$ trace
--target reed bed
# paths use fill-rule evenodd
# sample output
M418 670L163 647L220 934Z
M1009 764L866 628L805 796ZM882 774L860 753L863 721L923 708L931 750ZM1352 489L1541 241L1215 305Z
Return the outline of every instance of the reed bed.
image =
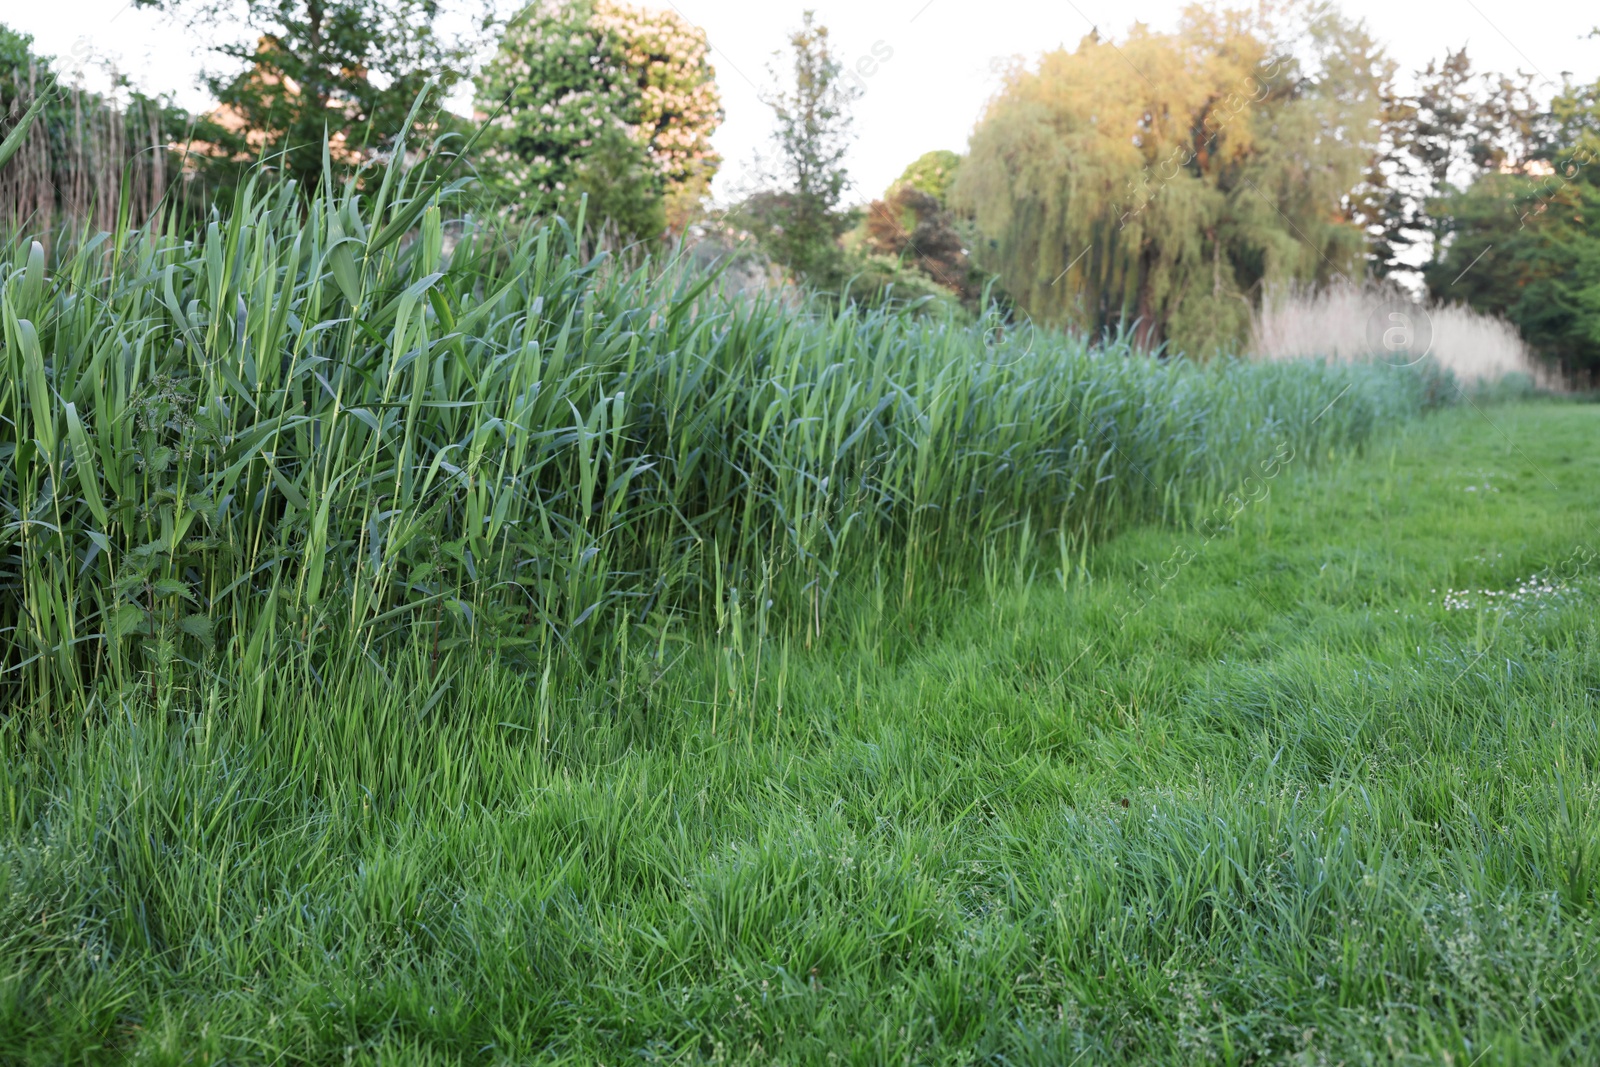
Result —
M58 229L114 230L120 210L126 209L135 220L148 218L175 193L174 184L184 181L181 162L171 151L172 138L188 123L167 103L133 92L124 100L89 92L77 86L55 88L47 72L29 68L26 79L18 78L0 125L8 127L42 95L54 94L39 121L32 122L15 157L0 172L0 227L31 230L47 243Z
M1461 304L1420 303L1393 283L1335 284L1320 290L1282 289L1268 294L1255 315L1250 350L1257 359L1407 362L1429 358L1451 373L1462 386L1488 387L1512 377L1530 380L1545 390L1560 388L1559 376L1537 360L1512 323Z
M398 164L312 196L290 184L245 182L231 208L190 233L167 217L138 228L127 221L53 253L17 236L0 267L0 507L0 700L57 718L111 699L187 700L211 682L253 677L267 661L304 663L308 685L359 659L381 664L398 641L437 658L460 646L489 647L518 663L585 662L630 639L658 642L685 625L749 623L808 642L833 618L841 588L864 582L902 601L967 580L1002 539L1052 546L1068 572L1092 539L1136 519L1195 522L1285 444L1306 456L1356 445L1378 426L1420 411L1429 393L1418 371L1305 363L1199 365L1137 356L1121 338L1096 345L989 317L975 325L882 310L804 308L719 296L714 280L685 259L631 266L591 256L559 221L508 242L466 219L461 241L445 252L450 189Z

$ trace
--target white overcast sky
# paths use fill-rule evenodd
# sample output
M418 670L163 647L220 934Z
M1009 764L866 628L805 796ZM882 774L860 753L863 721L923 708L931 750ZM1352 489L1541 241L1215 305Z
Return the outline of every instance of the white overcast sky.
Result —
M832 30L837 54L850 67L862 56L891 54L867 79L855 110L857 138L848 161L860 199L877 195L912 159L933 148L963 149L974 122L997 83L997 70L1012 56L1030 57L1062 45L1072 47L1092 26L1119 39L1136 19L1159 29L1173 28L1184 0L809 0L819 19ZM1344 13L1363 19L1405 69L1413 69L1448 48L1467 44L1478 69L1533 71L1556 83L1567 70L1586 83L1600 78L1600 38L1588 36L1600 21L1600 8L1589 2L1506 0L1342 0ZM223 62L181 24L122 0L0 0L0 22L35 36L37 49L69 63L89 59L84 79L92 85L102 80L94 65L110 61L147 91L173 92L192 109L208 103L195 81L202 67ZM807 4L805 0L633 0L648 7L671 7L707 30L728 117L715 141L727 161L717 187L724 195L734 188L767 135L769 121L757 94L768 82L766 67Z

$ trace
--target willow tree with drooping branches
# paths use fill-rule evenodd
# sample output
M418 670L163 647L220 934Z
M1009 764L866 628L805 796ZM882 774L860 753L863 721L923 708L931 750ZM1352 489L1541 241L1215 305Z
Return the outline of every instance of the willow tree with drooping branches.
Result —
M1383 87L1391 66L1363 28L1324 8L1303 5L1246 12L1191 6L1170 35L1135 25L1120 43L1089 35L1073 50L1047 53L1034 66L1014 69L981 118L951 194L954 206L972 215L984 239L983 258L1023 309L1040 321L1093 332L1127 327L1146 348L1162 344L1198 354L1235 347L1246 331L1253 301L1266 284L1313 282L1360 271L1365 241L1359 195L1378 145Z

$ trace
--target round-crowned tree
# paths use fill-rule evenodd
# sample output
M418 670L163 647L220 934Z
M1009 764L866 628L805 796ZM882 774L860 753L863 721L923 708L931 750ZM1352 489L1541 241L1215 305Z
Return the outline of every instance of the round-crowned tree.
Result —
M665 229L681 229L704 196L721 161L709 142L724 115L704 32L670 11L650 11L607 0L542 0L509 24L497 51L475 80L480 111L499 109L485 154L485 177L515 214L536 214L573 206L587 192L590 219L613 221L626 236L653 237Z

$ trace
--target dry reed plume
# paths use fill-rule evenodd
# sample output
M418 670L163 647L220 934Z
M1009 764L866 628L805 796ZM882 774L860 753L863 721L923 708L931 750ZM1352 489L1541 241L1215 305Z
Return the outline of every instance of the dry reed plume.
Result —
M1270 293L1255 317L1249 352L1256 358L1270 360L1325 358L1339 362L1369 361L1408 362L1430 356L1464 384L1488 384L1512 375L1527 375L1543 388L1558 387L1556 377L1538 362L1511 322L1458 304L1420 304L1393 283L1368 283L1363 285L1339 284L1318 291L1290 288Z

